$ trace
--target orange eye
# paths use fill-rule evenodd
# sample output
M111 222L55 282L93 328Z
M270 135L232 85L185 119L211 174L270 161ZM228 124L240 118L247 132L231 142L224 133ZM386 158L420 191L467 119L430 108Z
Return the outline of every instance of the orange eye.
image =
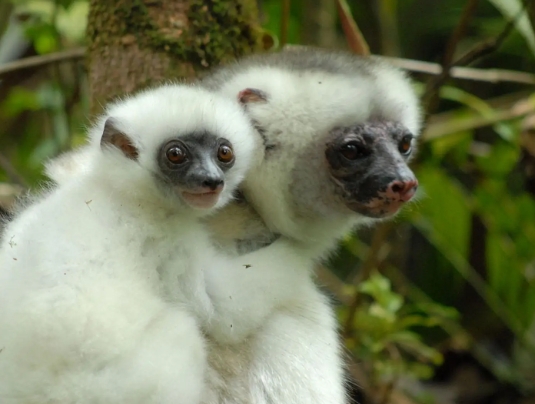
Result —
M234 156L233 151L231 147L227 145L221 145L218 150L218 160L224 163L229 163L233 161L234 160Z
M169 162L170 162L177 165L179 164L183 164L187 159L187 157L186 153L183 148L175 145L171 147L166 151L166 156Z
M356 143L348 143L340 147L340 152L346 159L351 160L355 160L366 156L368 154L367 153L366 149L362 146Z
M411 135L407 135L405 136L404 136L399 144L399 150L401 154L406 155L410 154L410 153L412 149L412 137Z

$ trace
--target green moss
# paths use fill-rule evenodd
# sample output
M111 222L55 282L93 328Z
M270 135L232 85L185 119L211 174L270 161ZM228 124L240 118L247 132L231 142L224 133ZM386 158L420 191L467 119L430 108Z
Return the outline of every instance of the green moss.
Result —
M104 17L88 34L90 41L94 46L98 46L98 41L107 40L102 31L107 31L107 38L120 38L130 35L135 35L137 44L142 48L148 48L153 52L164 52L170 55L178 63L186 61L193 64L194 70L201 70L258 50L260 46L261 29L257 25L256 5L254 0L190 0L190 5L187 15L189 26L184 28L182 33L178 34L179 28L174 29L166 34L151 18L146 4L141 0L124 0L118 2L113 9L115 24L109 25ZM103 14L98 12L96 1L92 1L92 14L97 18L102 18L104 14L110 13L109 5L105 4L97 5L105 9Z
M253 52L258 49L260 43L259 39L261 31L254 23L257 17L254 2L249 0L234 1L224 0L214 0L210 1L194 0L190 8L189 17L192 29L189 33L196 42L192 49L196 48L197 56L210 65L218 64L239 56ZM205 3L209 4L207 14Z

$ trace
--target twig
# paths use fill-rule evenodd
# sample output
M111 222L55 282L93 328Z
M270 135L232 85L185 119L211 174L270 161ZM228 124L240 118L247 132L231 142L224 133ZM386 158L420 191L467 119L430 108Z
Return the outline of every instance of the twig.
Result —
M478 2L480 0L469 0L466 4L463 10L460 21L455 28L449 40L444 53L442 61L442 66L450 66L453 61L453 58L458 45L462 38L464 37L469 24L472 19L477 8Z
M375 18L377 22L377 30L375 34L379 39L381 52L389 56L397 56L401 54L400 47L399 22L396 18L398 14L397 10L399 2L398 1L384 0L380 0L369 3L370 4L376 3L373 6Z
M384 244L393 227L393 222L384 222L377 226L374 232L368 254L361 266L359 273L353 280L353 285L358 285L368 278L373 270L378 267L378 265L381 260L381 251ZM355 315L360 303L360 293L356 291L352 301L348 308L348 314L343 333L344 337L349 337L353 330L353 324Z
M336 3L339 16L346 39L351 50L355 53L361 55L369 55L370 53L369 47L356 22L352 16L351 11L346 1L347 0L337 0Z
M512 82L531 85L535 83L535 74L525 72L502 69L482 69L458 66L450 68L450 77L458 79L462 79L495 83L500 82ZM410 59L392 57L377 55L373 56L377 58L383 59L396 66L409 71L433 75L442 75L443 69L440 64ZM292 44L284 46L284 49L295 49L302 48L305 46Z
M483 42L477 45L462 56L453 64L455 65L468 65L474 62L482 57L493 52L499 48L512 31L515 25L517 18L510 21L504 29L497 37Z
M453 78L495 83L500 82L512 82L524 84L535 84L535 75L530 73L503 69L482 69L466 67L452 67L448 75ZM442 75L443 69L440 64L416 60L390 57L380 56L375 56L386 60L392 64L397 66L403 69L415 72L433 75Z
M288 39L288 32L290 12L290 5L291 0L282 0L281 20L280 39L280 46L283 47L287 43Z
M492 125L497 123L522 117L534 112L535 109L530 96L525 98L514 100L498 108L490 116L482 116L476 112L471 116L465 117L463 116L459 117L459 110L438 114L430 117L425 131L422 136L423 141L430 141L449 134L470 130L481 127Z
M4 154L0 152L0 166L7 174L13 182L20 186L24 188L28 188L28 184L22 175L20 175L10 162L8 158Z
M60 62L65 60L80 59L84 57L85 52L85 48L75 48L69 50L25 58L0 65L0 77L20 70L40 67L46 65Z
M498 49L512 31L518 19L525 11L523 7L522 9L515 18L508 22L500 34L493 38L480 43L475 46L467 52L456 61L446 68L443 68L442 72L429 83L423 98L425 100L431 99L431 94L434 92L438 92L438 90L449 77L449 71L451 67L456 66L468 65L480 58ZM429 104L425 105L427 111L430 106Z
M349 294L345 292L345 283L341 280L333 273L329 269L322 265L318 265L315 271L317 282L332 294L334 298L344 305L349 305L353 300Z
M461 40L464 36L467 28L477 8L478 0L471 0L467 2L460 19L451 36L447 44L442 60L442 73L444 76L444 82L450 75L450 70L452 66L453 58L458 45ZM439 100L439 96L438 91L434 91L434 80L430 80L427 85L423 100L423 103L426 107L426 112L431 113L437 107Z

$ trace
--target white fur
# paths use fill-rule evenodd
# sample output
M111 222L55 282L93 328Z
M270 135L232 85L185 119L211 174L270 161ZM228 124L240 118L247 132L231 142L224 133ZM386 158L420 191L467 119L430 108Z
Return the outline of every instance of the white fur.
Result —
M327 172L324 149L329 130L337 126L352 125L376 119L402 122L416 137L419 133L420 117L417 99L404 75L396 69L371 59L305 50L299 63L284 60L285 56L260 56L220 71L205 81L207 86L235 100L240 91L250 87L267 93L267 102L250 102L246 107L249 116L263 129L267 144L276 146L247 175L242 188L245 197L271 230L293 240L303 249L314 252L317 258L326 257L340 238L346 234L357 224L372 221L346 209L337 199ZM273 312L260 330L241 347L239 352L211 346L209 361L220 381L214 375L211 384L218 392L204 403L228 403L341 404L346 402L341 348L337 333L337 323L327 301L309 278L295 293L292 305ZM293 269L311 274L311 266Z
M255 237L260 222L264 221L271 231L282 234L283 238L267 248L259 250L258 260L246 272L226 273L211 265L206 272L207 287L219 319L212 322L212 326L220 326L219 330L208 328L208 387L203 398L204 404L301 404L343 404L346 400L343 382L343 364L335 317L326 298L318 291L311 278L312 266L308 257L324 258L334 247L338 239L346 234L357 224L373 221L356 214L341 206L334 195L327 172L323 155L326 134L335 126L361 123L371 119L386 119L402 122L416 137L419 131L420 116L416 97L402 73L378 61L326 52L307 51L297 56L304 61L296 64L271 55L263 56L219 70L205 81L205 85L235 100L239 91L251 87L267 92L269 103L249 104L247 114L265 129L267 139L277 147L259 160L246 177L243 189L249 203L260 217L238 204L232 204L208 220L214 224L224 222L226 226L213 226L217 243L228 248L227 238L240 239L240 231L226 229L234 223L246 232L255 228ZM244 312L237 320L245 330L250 323L258 329L244 341L240 339L246 334L222 335L232 322L225 316L240 309ZM284 279L281 267L297 277L292 283ZM250 255L245 255L242 264L251 264ZM62 180L59 176L48 170L53 179ZM288 300L280 299L288 293L293 297ZM259 282L255 276L264 276L265 282ZM236 292L226 293L237 285ZM295 261L298 256L303 257L301 262ZM281 304L270 306L278 300Z
M417 137L420 129L420 113L417 98L411 88L410 83L400 71L379 61L372 67L373 74L360 72L359 68L369 69L371 60L355 58L354 74L349 74L351 66L345 66L342 72L332 72L321 69L295 70L283 65L270 66L268 58L262 63L256 63L226 74L208 80L209 85L230 98L236 98L239 91L249 88L260 89L268 95L268 102L249 103L246 108L248 115L264 129L270 143L275 143L275 158L267 158L260 164L256 164L248 174L242 187L249 201L272 230L296 238L319 243L318 248L327 251L331 248L337 239L348 232L348 227L342 224L349 222L350 229L356 222L367 220L347 210L335 211L329 199L333 197L329 192L317 193L309 203L296 205L294 191L296 187L301 191L320 190L331 183L325 166L324 151L322 141L326 139L329 130L339 126L347 126L365 122L371 119L380 119L401 122ZM330 224L339 235L335 237L324 235L323 227ZM296 171L309 177L296 178Z
M118 178L127 186L129 178L111 158L95 161L99 169L66 184L26 210L6 228L0 254L0 345L3 349L0 364L0 402L5 403L107 403L111 402L154 403L196 402L202 389L205 365L204 343L196 322L181 303L168 304L163 298L162 287L157 270L168 260L195 265L191 258L175 246L189 246L188 237L195 237L195 221L181 215L167 217L170 212L160 205L152 205L147 200L124 199L123 190L113 185ZM188 229L181 240L173 236L177 228ZM176 268L178 276L189 268ZM155 209L161 209L161 214L153 215ZM110 174L109 182L102 180ZM135 170L135 162L129 168Z
M87 147L82 169L76 177L68 180L22 212L5 229L0 250L0 399L3 404L58 403L197 403L204 388L206 354L204 341L192 312L213 333L229 340L247 335L253 321L242 324L231 316L232 303L221 319L214 315L206 290L202 268L220 263L223 270L246 271L241 259L222 261L212 251L206 232L197 219L203 212L193 210L161 193L150 173L156 171L155 158L157 147L168 138L195 131L210 131L231 141L237 162L226 174L226 185L219 205L226 203L243 176L257 147L247 119L237 105L199 88L171 85L145 92L111 106L91 133L92 144ZM138 162L128 159L116 148L101 150L99 144L106 117L112 117L120 128L131 138L140 152ZM245 303L236 295L238 316ZM229 295L213 297L227 301L233 291L229 288ZM272 247L285 249L282 242ZM263 270L271 279L275 274ZM252 255L250 264L257 265Z

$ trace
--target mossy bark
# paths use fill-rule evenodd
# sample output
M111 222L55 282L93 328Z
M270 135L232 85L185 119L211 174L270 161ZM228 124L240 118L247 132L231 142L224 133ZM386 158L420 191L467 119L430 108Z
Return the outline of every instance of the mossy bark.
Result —
M87 31L88 43L88 65L92 111L97 112L109 101L121 95L168 80L191 79L200 71L261 49L261 30L258 23L258 12L255 0L91 0Z

